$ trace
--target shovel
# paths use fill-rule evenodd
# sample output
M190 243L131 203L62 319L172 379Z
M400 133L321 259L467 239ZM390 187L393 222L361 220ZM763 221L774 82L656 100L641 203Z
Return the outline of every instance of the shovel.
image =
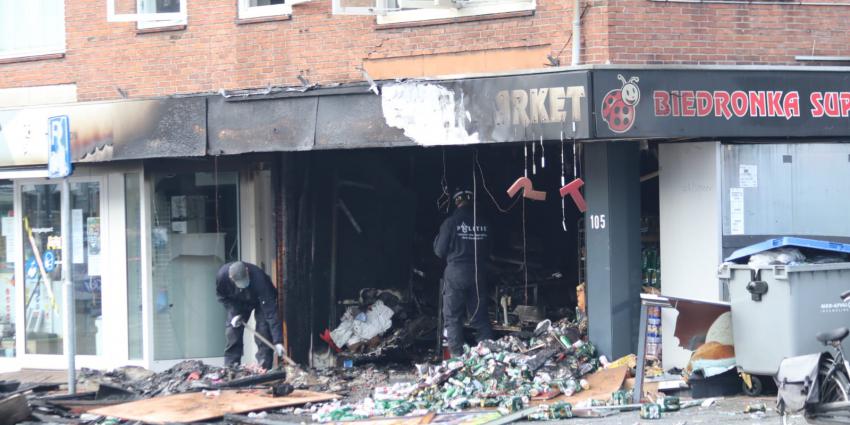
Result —
M256 330L243 320L241 320L242 326L246 329L252 334L260 341L269 347L273 351L274 355L274 364L273 368L276 369L278 368L278 358L274 344L266 338L257 332ZM285 355L281 355L282 359L290 366L297 366L297 363L289 357Z

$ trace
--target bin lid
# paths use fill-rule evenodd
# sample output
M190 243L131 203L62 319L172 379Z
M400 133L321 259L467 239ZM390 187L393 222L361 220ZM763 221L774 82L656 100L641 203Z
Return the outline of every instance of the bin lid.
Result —
M836 242L827 241L794 237L783 237L768 240L739 249L733 252L726 260L728 262L742 263L747 261L750 256L769 250L782 247L792 247L813 249L848 254L850 254L850 245Z

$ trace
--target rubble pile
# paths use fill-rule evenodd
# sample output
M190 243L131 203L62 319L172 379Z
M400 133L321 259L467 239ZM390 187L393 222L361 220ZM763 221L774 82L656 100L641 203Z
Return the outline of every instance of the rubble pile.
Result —
M366 362L385 359L395 354L401 354L420 340L436 333L436 320L405 299L397 290L381 290L374 288L365 288L360 291L358 299L343 301L348 307L340 319L340 324L332 331L327 329L321 337L335 352L345 358Z
M81 384L88 382L98 385L103 384L119 386L130 392L146 397L161 396L208 389L216 389L224 385L243 379L254 377L266 372L254 366L243 366L227 368L212 366L197 360L188 360L179 363L165 371L158 373L139 367L129 366L116 369L107 372L82 368L78 379Z
M358 400L370 395L375 387L388 385L391 381L405 378L416 379L412 368L399 365L394 366L373 364L350 368L334 368L319 370L288 369L287 381L297 389L321 392L329 392L339 395L348 400Z
M510 335L496 341L485 341L472 348L467 348L463 356L445 361L439 365L418 365L419 381L376 388L372 396L355 405L336 402L321 407L314 416L314 420L323 422L360 419L375 416L400 416L423 413L427 411L442 413L472 408L498 408L503 411L514 412L524 408L535 398L545 399L561 394L569 396L589 388L583 377L595 371L599 366L594 347L579 331L580 324L563 320L556 323L547 320L540 323L532 333Z

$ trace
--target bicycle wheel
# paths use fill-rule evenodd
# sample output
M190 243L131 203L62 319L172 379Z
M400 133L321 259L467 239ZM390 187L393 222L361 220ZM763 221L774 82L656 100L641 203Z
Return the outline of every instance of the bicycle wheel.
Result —
M820 403L811 410L808 409L804 415L807 422L815 424L836 423L850 423L850 411L846 411L842 407L842 411L820 412L816 410L832 403L850 402L850 380L841 365L836 365L832 359L825 361L819 366L818 380L821 384Z
M821 403L826 403L844 401L850 401L850 397L847 392L850 392L850 380L843 369L832 361L822 363L819 370L819 376L821 384Z

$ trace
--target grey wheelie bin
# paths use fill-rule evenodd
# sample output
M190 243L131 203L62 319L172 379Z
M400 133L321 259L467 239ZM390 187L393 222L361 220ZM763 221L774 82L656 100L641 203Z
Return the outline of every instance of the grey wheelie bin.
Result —
M730 296L736 361L740 369L748 373L760 375L775 375L783 358L823 351L824 346L815 339L816 333L844 326L850 326L850 307L842 302L838 295L850 287L850 262L827 264L779 265L764 267L755 271L746 265L722 265L720 279L727 279Z
M821 352L825 347L815 339L817 332L830 330L844 326L850 327L850 306L842 302L839 295L850 288L850 262L819 264L772 265L753 268L746 264L727 263L720 266L719 277L728 288L731 306L733 334L736 360L739 370L754 375L775 375L782 360L788 357ZM842 249L833 251L842 252L846 245L842 245Z

